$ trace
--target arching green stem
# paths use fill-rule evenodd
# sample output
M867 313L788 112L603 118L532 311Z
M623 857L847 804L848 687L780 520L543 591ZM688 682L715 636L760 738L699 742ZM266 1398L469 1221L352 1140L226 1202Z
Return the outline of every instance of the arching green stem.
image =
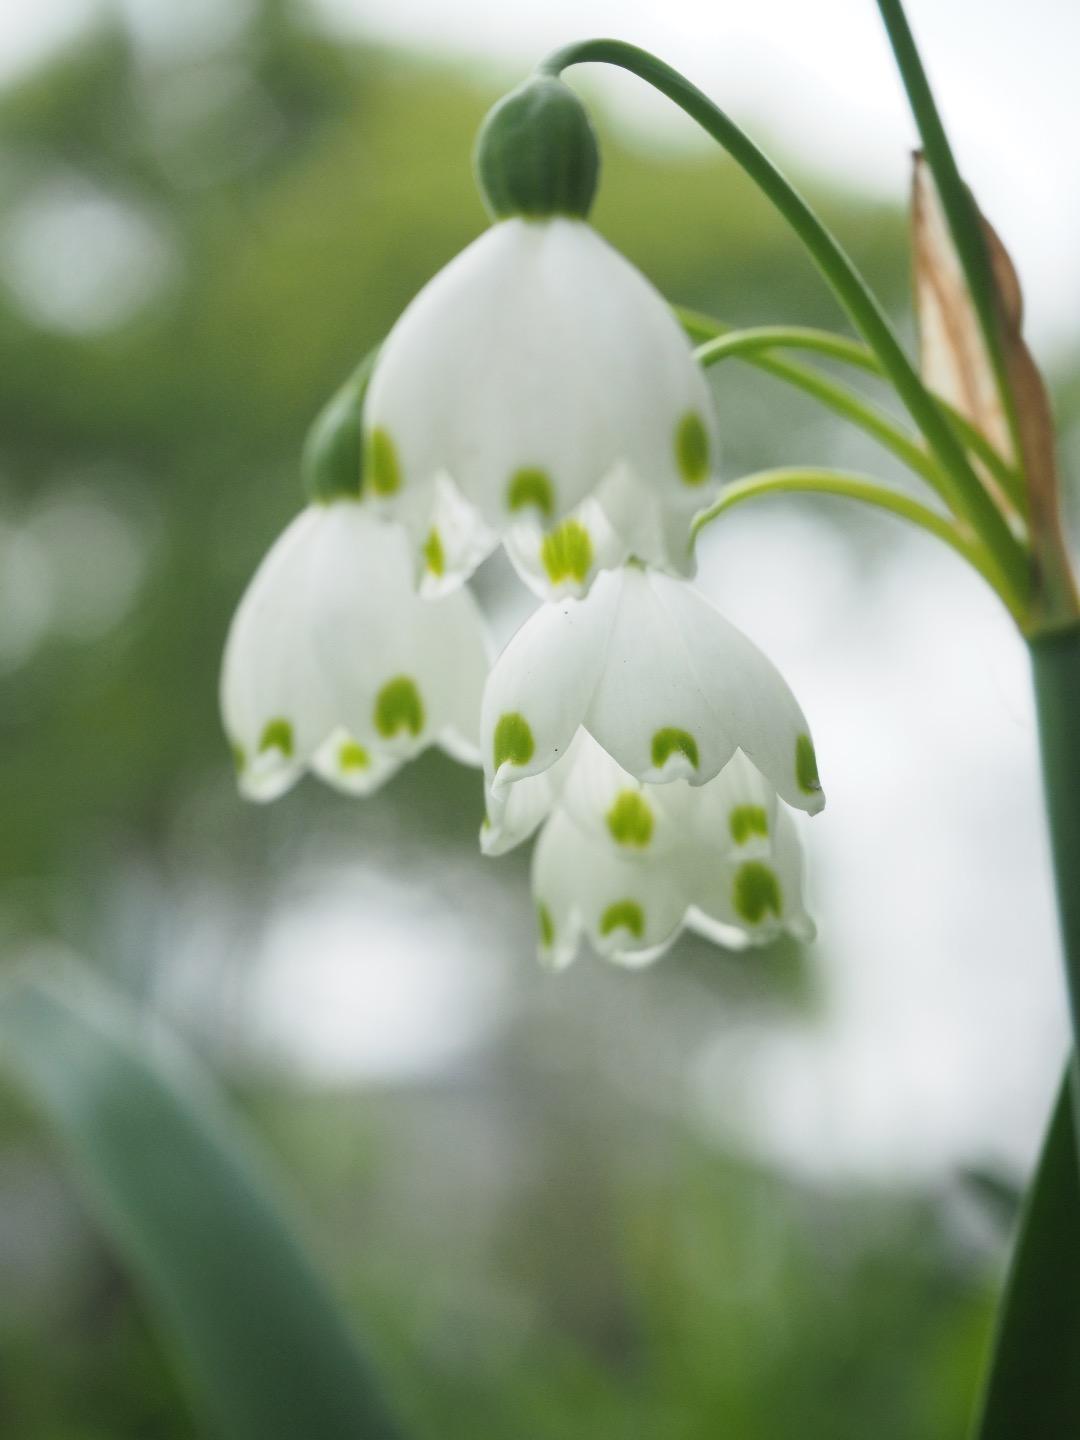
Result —
M757 367L810 395L875 439L936 490L940 490L941 476L935 461L916 439L899 427L888 413L856 392L814 369L756 349L725 345L725 341L738 339L739 332L713 341L697 349L696 356L701 366L710 366L734 355L755 363Z
M873 352L859 341L825 330L808 327L761 326L742 329L724 329L700 345L696 356L701 364L709 364L731 355L748 356L777 349L790 349L815 352L878 375L884 374Z
M539 68L542 74L558 75L570 65L588 62L611 63L639 76L677 104L729 153L785 218L808 250L856 327L878 357L893 386L944 468L950 508L967 519L983 540L1000 570L1014 610L1024 607L1030 593L1032 576L1029 556L982 485L961 444L901 346L884 311L849 257L806 201L761 150L729 116L680 73L650 53L620 40L594 39L567 46L551 55Z
M980 574L1017 618L994 561L979 541L963 534L951 518L931 509L912 497L883 485L869 477L822 468L778 468L749 475L726 486L713 504L695 518L693 529L695 537L707 525L725 511L746 500L779 493L810 493L851 499L884 510L933 535L947 544Z
M709 354L721 358L732 355L812 392L812 385L801 384L806 375L816 380L816 372L801 366L785 364L783 373L772 364L772 351L789 349L813 351L884 379L884 372L873 351L859 341L827 331L806 327L753 327L743 330L736 330L698 312L675 306L675 312L688 336L699 345L699 361L706 344L710 345ZM1023 477L999 453L988 439L958 411L934 396L964 446L993 477L1013 507L1015 523L1022 526L1026 503ZM711 349L712 341L718 346L716 352Z

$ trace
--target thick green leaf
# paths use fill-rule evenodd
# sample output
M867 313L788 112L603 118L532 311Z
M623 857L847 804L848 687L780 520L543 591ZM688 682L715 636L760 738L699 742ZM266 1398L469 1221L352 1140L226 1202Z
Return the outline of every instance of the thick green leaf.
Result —
M1060 1440L1080 1434L1080 1189L1072 1078L1067 1072L1025 1205L998 1321L992 1360L982 1399L981 1413L973 1433L977 1440Z
M149 1033L123 1005L87 977L65 973L62 981L18 980L0 991L0 1061L56 1131L73 1160L80 1182L106 1231L175 1343L197 1406L214 1430L231 1440L386 1440L394 1433L342 1313L324 1290L283 1217L253 1143L207 1080L167 1036Z

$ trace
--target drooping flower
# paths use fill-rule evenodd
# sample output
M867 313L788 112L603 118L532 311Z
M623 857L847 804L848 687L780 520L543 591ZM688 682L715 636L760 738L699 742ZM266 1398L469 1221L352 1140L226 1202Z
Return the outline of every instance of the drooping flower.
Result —
M572 962L584 937L599 954L631 967L647 964L665 952L685 926L729 948L764 943L785 932L806 940L815 933L802 899L802 852L792 815L751 762L739 751L716 777L698 788L681 779L668 784L642 783L622 769L585 731L579 731L568 751L554 768L530 782L534 824L543 823L533 858L532 879L542 961L558 969ZM481 841L490 853L508 838L485 826Z
M481 131L476 166L496 224L438 274L405 311L378 354L365 409L367 496L407 526L424 587L445 587L466 575L501 537L526 582L547 598L585 592L597 571L637 557L674 573L691 573L690 521L712 495L718 441L711 397L687 340L661 295L585 222L596 184L596 143L581 104L559 80L532 80L497 106Z
M587 731L607 755L636 781L661 786L680 779L701 787L718 775L740 749L786 802L814 814L825 804L808 725L792 693L772 663L701 594L686 583L634 564L599 576L586 598L542 605L519 630L496 662L484 691L480 732L487 791L487 849L502 850L526 837L547 811L565 759L580 731Z
M235 754L241 791L252 800L271 800L286 791L307 768L344 791L360 795L370 793L422 750L435 743L464 763L476 764L480 697L491 657L485 625L470 591L464 588L439 601L417 596L407 538L401 528L383 521L354 499L341 496L309 505L284 531L262 562L235 614L226 644L221 681L223 724Z

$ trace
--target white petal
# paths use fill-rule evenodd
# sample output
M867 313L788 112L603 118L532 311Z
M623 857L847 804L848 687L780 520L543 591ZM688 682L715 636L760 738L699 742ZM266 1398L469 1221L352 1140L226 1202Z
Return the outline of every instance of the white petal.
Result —
M676 937L691 899L688 889L688 868L677 852L654 856L649 861L624 859L614 853L612 847L582 831L566 814L557 811L544 827L534 853L533 889L539 915L541 956L558 967L572 960L583 932L599 953L625 964L640 964L657 957Z
M580 730L572 743L566 760L549 772L554 801L592 839L611 848L621 859L645 862L678 844L688 832L688 787L681 783L669 785L645 785L627 772L584 730ZM507 787L512 795L519 785Z
M597 501L616 539L610 547L626 558L635 558L655 568L684 577L692 576L696 569L691 530L693 519L710 498L713 491L683 493L661 488L628 466L619 466L606 477L597 491Z
M280 747L268 745L249 759L236 747L234 751L237 763L239 789L244 798L259 803L267 803L279 798L286 793L304 773L304 766L295 762Z
M460 763L481 766L480 738L480 703L492 660L491 640L478 603L470 590L461 589L439 601L418 601L415 635L417 673L431 706L431 723L439 745Z
M726 836L716 851L701 850L698 855L700 879L695 897L696 915L690 918L696 929L712 938L717 938L716 929L741 931L751 943L766 943L785 931L801 940L811 940L816 932L804 904L802 850L793 816L784 806L776 807L768 854L749 854L732 849Z
M685 921L686 928L713 944L723 949L733 951L744 951L754 942L744 928L724 923L695 906L688 909Z
M654 485L644 483L624 465L617 466L599 486L595 496L585 500L552 530L534 515L510 525L504 533L504 545L521 578L544 600L585 596L598 571L617 568L636 559L668 573L688 577L696 571L691 535L692 523L701 506L699 499L672 498Z
M438 598L449 593L469 577L498 544L498 536L485 523L476 508L465 501L451 481L444 475L439 475L431 495L432 504L423 518L421 528L413 535L420 593L426 598Z
M684 335L663 300L644 278L582 221L557 218L545 221L508 220L494 226L445 268L407 308L380 352L366 401L366 430L393 460L381 468L381 487L392 505L446 473L490 524L501 529L520 518L531 494L543 519L552 524L572 510L620 463L651 485L703 496L714 469L716 437L710 394Z
M223 668L222 705L227 733L244 760L240 782L245 792L261 796L279 792L307 766L349 793L364 794L381 784L398 765L435 741L460 758L476 764L480 697L489 664L488 636L474 598L464 589L435 602L417 596L408 541L400 527L382 522L367 507L344 500L310 507L291 525L258 572L232 626Z
M684 779L701 786L717 775L741 747L786 799L812 812L823 805L807 724L791 692L771 663L704 598L687 584L634 566L600 575L586 598L542 606L519 630L491 671L482 706L482 745L491 811L495 791L526 776L542 773L564 755L582 725L622 769L637 780L664 783Z
M230 627L223 660L220 697L224 727L237 758L242 792L252 799L273 799L294 783L333 725L334 707L324 676L306 644L306 629L312 594L318 592L321 579L317 553L321 514L315 507L304 511L286 529L267 554L242 599Z
M624 563L633 553L613 527L601 505L591 498L584 501L553 529L546 528L534 514L510 525L504 536L505 547L520 577L545 601L584 596L599 570L616 568Z
M710 701L728 724L737 744L787 802L814 815L822 809L826 801L818 777L814 749L806 719L788 685L770 660L694 588L656 575L654 585L678 628L692 648L699 670L709 676L712 686Z
M769 660L703 596L691 586L657 573L630 568L623 573L622 590L602 676L593 695L585 723L602 745L630 772L646 780L664 780L679 775L698 785L714 777L741 747L788 802L814 813L824 805L806 721L787 684Z
M363 746L343 728L339 728L323 743L310 762L312 771L329 784L349 795L363 797L370 795L380 788L401 768L401 761Z
M489 791L548 769L566 754L584 716L597 678L618 602L619 586L612 575L603 574L584 601L570 599L540 607L515 634L493 667L484 691L481 713L481 742Z
M712 782L696 789L686 817L697 844L730 854L734 860L771 856L779 803L777 793L740 749Z
M552 807L552 787L551 778L558 766L551 771L523 779L512 785L502 786L489 794L488 809L480 833L480 847L485 855L492 857L504 854L530 837L550 812Z
M344 501L327 509L335 513L322 553L326 580L317 614L311 616L307 639L334 688L338 722L362 746L398 759L409 759L431 743L444 738L475 761L480 697L489 662L488 640L478 608L469 591L459 590L438 602L416 596L406 540L399 527L376 520L365 507Z

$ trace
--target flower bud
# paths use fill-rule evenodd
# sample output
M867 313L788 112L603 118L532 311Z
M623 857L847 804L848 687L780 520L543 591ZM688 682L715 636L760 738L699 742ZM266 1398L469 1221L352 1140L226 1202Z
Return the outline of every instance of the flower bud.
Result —
M583 219L588 215L597 189L600 161L597 140L584 105L569 87L553 76L533 77L499 101L486 117L478 136L474 157L475 171L488 208L495 219L523 216L529 218L564 216Z
M338 498L358 498L361 492L363 459L362 428L363 403L377 352L373 349L321 410L309 429L302 454L301 467L305 492L310 501L326 503Z

